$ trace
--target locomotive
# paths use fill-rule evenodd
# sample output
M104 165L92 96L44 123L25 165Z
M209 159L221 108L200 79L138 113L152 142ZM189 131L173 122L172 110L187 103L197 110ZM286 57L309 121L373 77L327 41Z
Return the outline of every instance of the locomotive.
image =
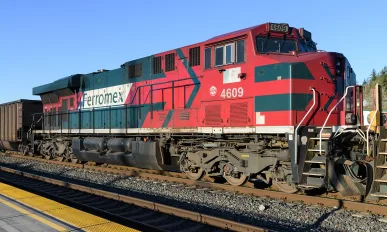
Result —
M33 112L31 126L18 128L17 150L26 155L42 155L49 159L58 159L71 162L91 162L159 170L182 172L192 179L199 180L205 175L215 179L222 179L233 185L239 186L249 181L259 181L276 186L281 191L292 193L302 190L321 189L340 192L344 195L365 195L369 197L387 197L384 174L385 133L380 118L380 88L376 85L375 98L375 109L370 113L372 119L367 127L363 122L363 110L362 87L356 85L356 75L347 58L341 53L321 51L312 39L312 33L303 28L292 27L285 23L273 23L269 22L211 38L205 41L126 62L113 70L102 69L88 74L76 74L33 88L33 94L41 97L41 112ZM1 107L0 115L7 114ZM2 142L9 142L6 138L1 137Z

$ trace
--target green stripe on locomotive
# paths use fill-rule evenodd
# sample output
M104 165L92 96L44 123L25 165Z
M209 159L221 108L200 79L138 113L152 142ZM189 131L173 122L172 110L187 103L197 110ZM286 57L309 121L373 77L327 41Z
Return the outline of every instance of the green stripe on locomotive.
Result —
M147 116L151 110L151 104L146 104L141 106L141 118L139 118L139 106L130 106L127 108L123 106L116 107L112 107L110 112L109 108L100 109L96 109L93 111L86 110L80 111L70 112L70 121L66 123L62 122L63 129L67 129L69 123L71 129L79 129L79 116L81 119L81 129L108 129L135 128L141 128ZM161 102L153 104L153 111L164 110L164 103ZM128 111L126 116L125 111ZM127 122L125 123L126 119L127 117ZM109 124L111 120L111 126Z
M307 106L312 99L314 94L294 93L289 94L279 94L259 96L255 96L255 112L261 112L280 111L301 110L305 110Z
M307 66L301 62L297 62L295 63L282 63L259 66L255 67L255 82L260 82L280 80L287 79L295 79L314 80L314 78Z
M96 72L83 75L75 75L55 81L51 83L34 88L32 93L39 95L63 89L70 88L74 91L79 92L94 91L101 89L132 83L153 80L166 77L164 72L153 74L153 66L152 62L154 56L147 57L128 62L124 64L120 68L108 71ZM138 105L131 105L126 108L123 104L119 106L112 106L110 111L109 106L105 107L97 107L93 109L83 109L85 102L89 99L84 99L84 101L79 103L81 106L80 110L71 112L67 115L59 116L55 116L56 125L52 125L50 129L60 129L60 122L63 129L93 129L115 129L128 127L129 128L141 128L145 120L151 109L150 104L141 105L141 120L139 117L139 109ZM138 77L133 77L129 78L129 66L133 65L142 63L142 75ZM153 102L153 111L163 110L165 103L162 102ZM132 89L131 97L135 93L136 89ZM79 79L73 79L75 76ZM157 101L158 99L153 100Z

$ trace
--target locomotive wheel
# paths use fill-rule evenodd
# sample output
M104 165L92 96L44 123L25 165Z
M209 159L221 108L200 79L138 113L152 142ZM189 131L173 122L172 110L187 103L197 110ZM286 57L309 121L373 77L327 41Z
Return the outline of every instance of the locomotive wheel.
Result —
M299 190L295 187L290 185L286 182L285 181L281 181L273 180L272 182L274 186L275 186L281 191L287 193L295 193Z
M198 168L200 169L197 169L197 172L185 171L185 173L189 178L193 180L197 180L201 179L204 175L204 172L202 168Z
M67 147L65 153L65 161L68 162L77 163L78 161L78 160L75 156L71 147Z
M224 178L228 181L227 182L230 184L234 186L239 186L245 184L247 180L247 176L243 174L240 174L239 178L234 177L230 176L226 176L225 174Z
M23 150L23 155L26 156L29 154L29 149L26 145Z

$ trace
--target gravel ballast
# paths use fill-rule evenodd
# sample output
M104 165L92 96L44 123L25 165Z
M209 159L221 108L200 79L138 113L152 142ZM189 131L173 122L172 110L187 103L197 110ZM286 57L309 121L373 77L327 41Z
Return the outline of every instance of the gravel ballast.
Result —
M387 231L387 223L378 220L383 218L377 215L369 214L359 214L341 209L330 208L326 207L305 205L300 203L287 203L279 200L275 200L267 198L243 195L222 191L214 191L206 189L187 188L183 185L147 180L135 177L130 177L114 174L109 174L80 169L13 157L0 155L0 165L6 167L12 168L49 177L83 185L87 184L91 187L112 191L131 196L153 201L172 206L196 211L201 213L220 217L266 228L278 231Z

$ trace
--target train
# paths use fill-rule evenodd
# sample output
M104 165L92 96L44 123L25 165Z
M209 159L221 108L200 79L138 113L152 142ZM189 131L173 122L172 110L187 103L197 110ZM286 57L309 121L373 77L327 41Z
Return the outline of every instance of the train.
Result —
M374 110L369 112L371 120L365 126L363 111L363 88L356 84L356 74L349 61L342 53L319 50L311 32L303 28L295 28L286 23L269 22L209 38L204 41L128 61L111 70L102 69L86 74L73 74L33 88L31 92L42 100L36 104L35 111L25 110L30 117L27 128L21 121L13 130L20 136L0 136L3 150L16 150L25 155L37 155L66 162L91 162L184 173L191 179L199 180L206 176L236 186L244 185L248 181L259 181L288 193L320 189L338 192L344 195L360 195L372 198L387 197L385 169L385 129L382 122L380 98L381 88L375 85ZM0 112L1 121L0 130L9 130L5 118L19 117L17 113L12 113L4 103Z

